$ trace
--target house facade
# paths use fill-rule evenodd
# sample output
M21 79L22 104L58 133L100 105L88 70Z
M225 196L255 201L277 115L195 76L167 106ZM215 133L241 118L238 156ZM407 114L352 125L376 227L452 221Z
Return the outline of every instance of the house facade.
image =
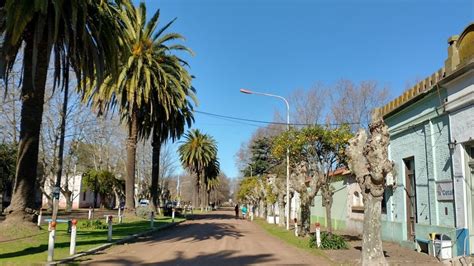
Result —
M473 245L474 237L470 239L469 234L473 233L472 195L471 184L472 169L469 163L472 159L472 143L474 131L474 108L473 103L474 95L474 48L474 23L464 30L460 36L454 36L448 39L448 56L444 67L406 91L399 97L380 109L389 128L390 138L389 157L395 164L394 182L388 184L384 198L385 212L382 216L382 238L412 248L427 249L431 233L445 234L452 240L452 256L460 256Z

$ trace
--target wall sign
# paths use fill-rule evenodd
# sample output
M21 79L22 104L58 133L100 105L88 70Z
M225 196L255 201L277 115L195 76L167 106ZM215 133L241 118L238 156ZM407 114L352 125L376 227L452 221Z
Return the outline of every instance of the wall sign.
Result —
M454 192L453 185L452 181L443 181L441 182L437 182L436 187L437 185L437 200L440 201L450 201L454 199Z

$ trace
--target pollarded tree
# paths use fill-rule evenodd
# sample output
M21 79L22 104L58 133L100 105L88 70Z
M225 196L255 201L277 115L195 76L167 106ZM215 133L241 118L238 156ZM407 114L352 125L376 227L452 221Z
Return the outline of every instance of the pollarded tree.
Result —
M35 207L33 194L37 176L37 167L40 127L42 119L45 85L51 57L54 61L53 68L55 85L63 87L69 86L69 69L73 69L78 80L93 79L100 85L107 73L117 73L118 66L117 62L120 46L120 26L117 19L118 4L114 1L74 0L43 0L27 1L8 0L0 2L0 52L0 77L8 81L8 75L12 71L17 55L23 54L23 68L21 93L22 104L17 169L15 179L15 187L11 204L6 211L8 220L33 221Z
M387 175L393 171L393 162L388 159L388 153L389 137L388 128L385 124L379 110L376 109L372 115L372 121L369 126L369 137L364 129L360 129L356 135L349 142L349 146L346 151L348 158L348 162L349 168L354 175L361 189L363 196L365 210L364 211L363 240L361 258L362 265L387 265L382 246L381 233L381 204L383 197Z
M124 52L120 57L121 71L117 83L108 78L98 91L92 92L92 99L96 106L102 110L112 108L118 104L122 120L128 125L127 154L126 200L125 207L130 212L134 210L134 188L135 180L136 148L140 129L144 121L143 117L147 115L152 117L154 121L165 120L164 124L169 122L170 117L174 118L174 110L185 110L188 103L185 98L190 95L191 77L184 68L185 62L170 53L179 50L190 51L185 47L178 44L168 44L173 41L183 39L181 35L175 33L163 34L172 25L172 21L156 31L160 14L158 9L147 23L145 3L141 3L138 8L129 3L121 10L120 18L124 26L123 40ZM158 141L153 145L160 145L166 138L160 134L166 133L166 129L162 131L163 124L157 126L156 130L153 134L158 137Z
M202 203L200 196L202 187L204 182L206 168L214 162L217 161L217 145L214 139L209 135L201 133L197 128L189 131L184 137L184 139L178 149L180 160L184 168L185 168L196 175L197 204L202 207L201 203Z

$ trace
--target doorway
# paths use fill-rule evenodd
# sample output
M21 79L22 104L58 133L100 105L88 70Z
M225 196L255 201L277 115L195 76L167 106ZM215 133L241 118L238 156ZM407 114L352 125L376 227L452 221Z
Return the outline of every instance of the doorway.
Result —
M407 232L407 241L415 241L415 223L417 223L417 211L416 193L415 164L414 157L403 159L405 167L405 182L406 202Z

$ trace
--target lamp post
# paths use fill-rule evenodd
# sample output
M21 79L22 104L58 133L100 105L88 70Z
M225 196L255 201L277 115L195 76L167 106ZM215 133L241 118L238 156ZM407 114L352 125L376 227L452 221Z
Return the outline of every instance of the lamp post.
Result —
M287 147L286 154L287 173L286 178L286 199L288 207L287 209L286 207L286 229L289 230L289 225L290 207L290 203L289 182L289 147ZM287 111L287 131L289 131L289 126L290 122L289 117L289 105L288 101L284 97L277 95L267 93L257 92L245 89L240 89L240 92L247 94L251 94L260 95L278 98L284 101L286 105Z

